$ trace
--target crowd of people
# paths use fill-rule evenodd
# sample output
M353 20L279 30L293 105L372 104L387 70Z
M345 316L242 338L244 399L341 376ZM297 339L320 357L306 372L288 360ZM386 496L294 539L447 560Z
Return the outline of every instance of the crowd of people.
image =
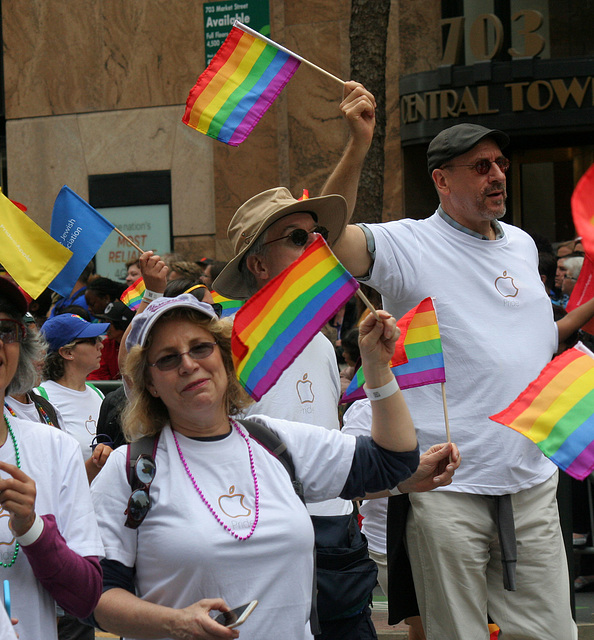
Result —
M375 129L375 99L361 84L348 82L341 107L351 135L343 155L319 196L299 201L283 186L254 195L237 210L227 229L234 256L227 262L147 251L128 264L125 284L96 275L89 264L67 298L29 301L7 274L0 281L0 389L4 402L4 421L0 426L0 577L10 583L14 631L22 638L93 639L95 626L125 638L215 638L369 640L376 638L370 607L378 581L389 600L390 623L408 622L410 640L489 640L489 623L496 623L507 640L577 640L577 628L571 614L569 577L556 500L558 470L527 438L488 419L513 401L559 350L575 343L581 329L594 315L594 300L568 312L565 307L585 258L579 241L537 247L529 234L500 220L506 212L507 134L468 123L446 128L430 142L426 159L440 204L429 218L373 224L351 224L360 172ZM320 234L348 270L376 295L376 314L350 303L302 351L259 402L251 401L235 375L231 345L232 318L222 318L212 293L246 301L297 260ZM447 376L449 417L454 442L445 441L443 390L432 384L401 391L389 365L400 332L395 321L429 295L437 308ZM364 370L366 398L339 412L341 394L359 366ZM236 629L214 617L256 599L254 612ZM137 309L129 309L120 297L141 277L145 293ZM96 382L121 379L121 386L104 396Z

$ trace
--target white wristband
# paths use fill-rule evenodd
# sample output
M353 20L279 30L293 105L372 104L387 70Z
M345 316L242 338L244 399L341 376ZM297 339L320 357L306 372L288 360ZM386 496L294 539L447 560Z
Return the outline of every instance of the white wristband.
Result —
M403 494L398 488L398 486L395 486L395 487L389 490L389 493L394 496L400 495L404 495Z
M394 376L391 381L381 387L370 389L365 384L363 388L366 395L371 401L375 401L387 398L399 391L399 385Z
M152 291L146 288L143 294L143 301L147 301L149 302L157 299L163 296L163 293L160 293Z
M22 536L18 536L17 540L21 546L27 546L35 542L41 535L43 531L44 527L44 522L40 516L37 514L34 522L30 529L24 534Z

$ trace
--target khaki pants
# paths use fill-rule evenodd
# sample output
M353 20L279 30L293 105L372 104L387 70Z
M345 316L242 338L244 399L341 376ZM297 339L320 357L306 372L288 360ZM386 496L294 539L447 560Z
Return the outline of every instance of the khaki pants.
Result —
M488 496L435 491L410 495L411 507L407 523L407 542L421 615L428 640L488 640L487 615L501 628L500 640L577 640L577 627L571 616L569 580L566 557L560 528L556 498L557 473L539 486L512 495L518 553L517 576L517 592L504 591L493 498Z

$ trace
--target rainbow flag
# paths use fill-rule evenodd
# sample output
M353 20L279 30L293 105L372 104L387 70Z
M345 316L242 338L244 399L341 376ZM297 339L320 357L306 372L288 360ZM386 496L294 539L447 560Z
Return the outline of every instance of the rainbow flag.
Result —
M428 297L423 300L400 319L396 322L401 331L401 335L396 344L395 352L390 364L401 389L406 389L445 381L445 371L442 347L437 319L432 299ZM361 367L356 373L341 399L341 403L351 402L365 397L363 386L365 379Z
M120 300L132 310L136 310L142 300L146 288L142 276L129 287L121 294Z
M238 311L242 307L245 302L244 300L240 300L230 299L223 296L212 290L211 293L213 300L213 302L220 305L222 309L221 318L229 317Z
M271 41L247 32L248 28L236 21L231 31L207 68L200 76L188 97L182 122L198 131L232 146L237 146L246 138L301 64L298 59Z
M577 348L567 350L547 364L538 377L503 411L489 418L511 428L531 439L548 458L574 478L582 480L594 469L594 357Z
M236 314L233 325L232 352L238 378L251 396L257 401L273 386L283 372L294 360L318 331L347 301L356 291L359 285L337 259L320 235L299 258L249 299Z

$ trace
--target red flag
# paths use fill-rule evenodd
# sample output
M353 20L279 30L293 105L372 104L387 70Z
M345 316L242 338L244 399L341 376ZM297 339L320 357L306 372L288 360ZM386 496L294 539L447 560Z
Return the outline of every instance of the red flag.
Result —
M594 297L594 262L586 255L576 283L566 306L568 312L580 306ZM586 332L594 335L594 318L581 328Z
M583 246L586 254L594 259L594 165L592 165L579 181L575 188L571 198L572 214L575 228L578 236L581 236Z

